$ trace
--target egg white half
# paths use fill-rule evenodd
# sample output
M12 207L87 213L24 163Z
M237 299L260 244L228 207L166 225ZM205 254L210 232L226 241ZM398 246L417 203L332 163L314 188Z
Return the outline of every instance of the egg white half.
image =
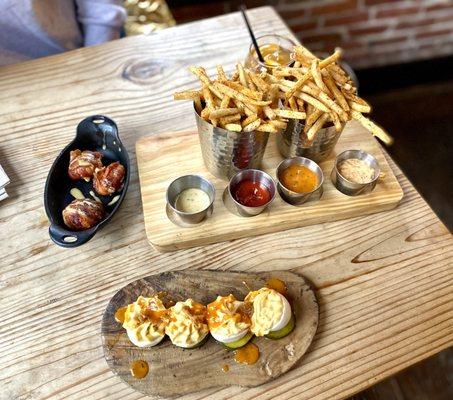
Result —
M183 348L191 348L195 347L201 343L205 338L208 334L210 332L206 332L203 336L201 336L199 340L196 343L192 344L188 344L187 342L183 341L174 342L170 336L170 339L175 346Z
M249 329L248 328L236 334L228 335L224 335L220 334L215 330L211 330L211 335L218 341L224 343L231 343L239 340L243 338L249 331Z
M152 347L158 344L162 341L165 336L165 334L162 335L153 340L150 341L149 339L144 340L137 337L136 332L133 330L127 330L127 333L128 337L133 344L138 347Z
M277 331L285 327L289 322L291 318L292 310L291 312L291 307L286 297L278 293L282 300L283 304L283 309L281 317L279 321L273 325L271 329L269 330L272 332Z

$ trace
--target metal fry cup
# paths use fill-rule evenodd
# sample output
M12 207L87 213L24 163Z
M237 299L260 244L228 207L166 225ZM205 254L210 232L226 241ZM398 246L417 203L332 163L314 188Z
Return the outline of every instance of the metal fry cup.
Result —
M195 110L196 121L198 129L199 138L203 160L206 167L211 174L221 179L228 180L236 173L241 170L248 169L258 169L261 165L262 161L270 133L256 131L252 132L233 132L219 127L215 127L210 123L201 118Z
M260 170L252 169L248 169L239 172L231 178L228 187L228 193L236 207L240 215L245 216L256 216L265 210L274 199L276 194L276 186L274 181L270 175ZM234 190L240 182L245 181L243 180L258 182L265 186L269 191L270 199L265 205L253 207L243 205L236 200L233 194Z
M312 142L306 140L303 131L305 125L303 121L295 119L288 119L287 128L277 135L277 146L281 155L285 158L296 157L306 157L318 163L326 159L334 148L345 126L343 123L343 128L341 131L337 131L333 125L324 127L319 130Z
M322 196L324 177L322 170L316 162L304 157L294 157L283 160L278 166L276 174L278 182L277 185L278 191L281 197L288 203L294 205L300 205L310 200L317 200ZM304 193L297 193L285 187L281 180L280 176L284 170L292 165L301 165L306 167L315 173L317 177L317 185L315 189L310 192Z
M167 205L169 206L173 213L177 215L182 221L191 224L195 224L199 223L212 214L214 199L215 201L215 188L208 180L198 175L184 175L172 181L167 189L166 196ZM184 189L195 188L203 190L209 197L211 203L205 209L195 213L190 213L181 211L176 208L176 202L179 195Z
M361 150L347 150L338 155L335 161L334 166L331 172L331 181L338 190L343 193L350 196L355 196L370 193L375 187L380 175L380 168L376 159L370 154ZM364 183L358 183L349 181L340 174L338 167L340 163L348 159L360 159L370 166L374 171L374 177L370 182Z

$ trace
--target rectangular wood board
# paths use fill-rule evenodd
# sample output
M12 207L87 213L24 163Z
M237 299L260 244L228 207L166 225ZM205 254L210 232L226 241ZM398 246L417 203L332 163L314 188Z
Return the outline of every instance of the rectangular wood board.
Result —
M403 197L403 191L387 162L378 142L358 123L350 121L345 128L334 150L327 160L319 164L324 172L323 194L320 200L308 202L301 206L292 206L283 201L277 192L275 200L262 214L254 217L242 217L230 211L224 204L224 191L228 183L211 175L206 169L203 162L196 129L185 131L164 133L141 138L136 144L136 151L146 232L149 242L158 251L171 251L291 229L299 227L361 216L393 209ZM216 189L216 198L212 215L200 224L182 227L169 220L166 209L166 191L169 184L178 177L187 174L199 174L211 181ZM360 149L368 152L376 157L385 176L378 183L372 193L354 197L347 196L338 191L331 182L330 175L335 158L338 154L347 149ZM271 133L261 168L275 178L276 167L282 159L277 149L275 137Z

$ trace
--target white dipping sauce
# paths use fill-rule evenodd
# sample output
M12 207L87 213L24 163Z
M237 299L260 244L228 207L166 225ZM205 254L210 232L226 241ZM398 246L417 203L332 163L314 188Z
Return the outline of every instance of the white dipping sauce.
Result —
M189 213L196 213L204 210L209 206L211 202L208 194L202 190L197 188L190 188L182 191L178 196L175 202L175 208L179 211Z

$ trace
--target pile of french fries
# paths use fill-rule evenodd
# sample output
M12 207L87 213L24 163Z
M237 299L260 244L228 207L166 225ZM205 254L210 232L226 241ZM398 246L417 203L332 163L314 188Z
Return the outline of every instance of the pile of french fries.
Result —
M213 125L237 132L247 132L258 131L276 133L286 128L288 119L298 119L304 126L303 132L305 141L312 142L321 128L332 125L340 132L343 128L345 123L353 119L358 121L368 130L387 144L391 144L393 140L383 129L362 114L371 112L371 106L359 97L351 79L338 63L342 54L341 49L336 49L333 54L322 60L317 57L303 46L295 46L294 51L295 61L291 67L278 67L258 73L247 69L238 63L234 74L229 79L221 66L217 66L217 76L215 80L211 79L202 67L190 67L189 70L199 78L202 86L201 90L174 93L175 100L192 100L199 115Z
M198 77L202 85L201 90L180 92L174 94L174 100L193 100L196 110L201 117L212 124L234 132L249 132L256 131L277 133L286 127L287 119L290 114L295 118L304 118L305 114L299 113L295 114L289 110L283 110L279 105L279 95L280 91L277 84L270 84L266 82L264 74L259 74L244 68L239 62L236 67L236 71L231 78L227 77L222 67L217 65L217 79L213 81L202 67L190 67L189 70Z

